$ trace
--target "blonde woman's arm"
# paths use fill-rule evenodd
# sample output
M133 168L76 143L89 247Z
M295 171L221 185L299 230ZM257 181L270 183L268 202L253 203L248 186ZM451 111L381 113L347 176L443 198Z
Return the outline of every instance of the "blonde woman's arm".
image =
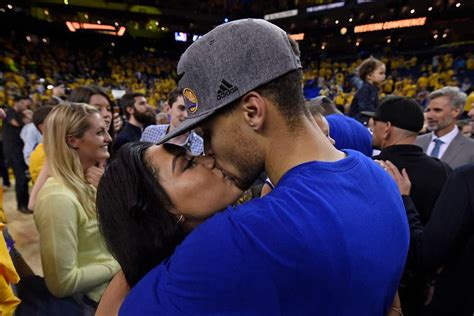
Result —
M46 181L50 176L50 172L49 167L47 160L46 160L43 167L40 172L36 181L34 184L30 194L28 205L29 210L34 210L36 202L37 197L40 190L43 186Z
M97 247L96 255L100 257L102 253L98 241L91 244L84 242L79 246L79 236L83 234L79 230L92 226L96 228L96 225L87 225L84 221L84 214L68 195L60 193L52 193L43 196L38 201L34 215L35 222L39 232L41 256L45 282L51 293L58 297L65 297L77 293L81 293L90 291L109 282L119 269L119 265L112 257L104 262L103 256L100 262L95 260L94 247ZM79 249L89 249L90 255L86 262L78 263Z

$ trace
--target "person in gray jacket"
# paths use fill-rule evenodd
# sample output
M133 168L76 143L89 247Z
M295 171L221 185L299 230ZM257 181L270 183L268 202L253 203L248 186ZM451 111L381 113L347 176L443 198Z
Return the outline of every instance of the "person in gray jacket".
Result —
M432 132L418 137L417 138L416 144L421 147L426 154L439 159L449 165L454 169L461 166L474 162L474 141L462 135L456 125L456 120L462 112L466 101L466 94L457 87L447 86L434 91L428 97L428 105L425 111L428 123L428 129Z

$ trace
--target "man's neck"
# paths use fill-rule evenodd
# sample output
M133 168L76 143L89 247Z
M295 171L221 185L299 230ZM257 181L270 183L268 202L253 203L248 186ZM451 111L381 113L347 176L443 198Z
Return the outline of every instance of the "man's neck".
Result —
M397 136L393 138L388 140L384 146L383 150L384 149L391 146L396 145L415 145L416 143L416 136Z
M142 124L136 120L137 119L133 116L130 116L128 123L136 127L140 127L138 128L143 129L143 124Z
M187 139L190 132L188 132L181 135L174 137L170 142L178 145L182 145ZM167 134L176 128L170 124L168 130Z
M439 138L444 136L448 134L453 131L456 127L456 126L457 125L453 124L449 126L448 126L445 128L434 132L434 135Z
M275 133L272 135L267 147L265 165L266 172L272 183L276 185L284 174L292 168L304 163L314 161L334 162L344 158L345 154L334 147L315 124L306 118L302 120L301 126L297 127L298 132L292 134L283 128L281 129L275 129Z

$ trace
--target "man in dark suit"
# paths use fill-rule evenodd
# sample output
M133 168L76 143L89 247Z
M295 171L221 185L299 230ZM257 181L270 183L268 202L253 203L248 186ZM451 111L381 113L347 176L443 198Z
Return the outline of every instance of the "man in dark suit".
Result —
M416 144L423 148L424 152L449 164L453 169L466 164L474 162L474 140L467 138L460 133L456 125L456 120L463 111L464 106L466 102L466 94L456 87L447 86L431 93L428 97L429 102L426 109L428 124L428 129L432 132L418 137Z
M433 295L422 315L474 315L474 307L474 264L474 181L474 163L456 169L449 177L434 207L431 218L425 226L421 224L419 214L409 196L410 192L410 179L406 173L400 174L396 168L388 163L383 165L394 178L399 186L407 213L410 229L410 249L408 259L419 273L423 273L435 278Z
M395 96L389 96L383 100L375 112L361 112L373 119L373 146L381 150L380 154L373 159L385 161L389 160L400 170L405 169L409 173L412 184L411 196L421 216L421 221L423 225L429 220L433 207L452 169L445 163L437 159L424 154L421 148L415 145L417 135L423 126L424 118L422 109L417 102L410 98ZM419 315L423 307L424 298L423 294L425 283L420 273L413 273L413 268L407 265L401 281L399 292L403 310L406 315Z

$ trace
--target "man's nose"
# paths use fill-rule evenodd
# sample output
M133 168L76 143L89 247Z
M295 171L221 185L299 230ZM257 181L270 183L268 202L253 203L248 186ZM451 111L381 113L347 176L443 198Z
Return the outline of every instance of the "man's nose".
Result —
M205 139L204 142L204 154L207 156L214 156L214 154L209 141Z
M211 169L215 168L215 160L213 156L209 156L208 155L204 156L199 156L195 158L198 162L199 163L206 167L206 168Z

